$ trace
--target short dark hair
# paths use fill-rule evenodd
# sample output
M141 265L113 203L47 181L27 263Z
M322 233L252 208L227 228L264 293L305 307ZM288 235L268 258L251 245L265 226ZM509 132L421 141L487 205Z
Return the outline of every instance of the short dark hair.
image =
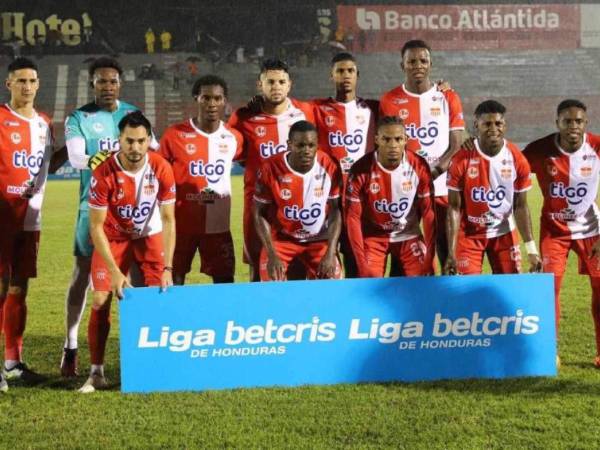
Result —
M317 128L314 124L310 122L305 120L300 120L302 121L295 122L291 127L288 135L289 139L291 139L293 134L295 133L310 132L317 132Z
M192 88L192 95L195 99L200 93L200 91L203 86L212 86L217 85L222 87L225 97L227 97L228 93L228 89L227 84L224 79L218 76L212 74L208 74L201 77L196 80Z
M581 109L586 113L587 109L586 105L582 102L578 100L574 99L566 99L562 101L558 104L557 111L557 117L563 111L569 108L573 107Z
M145 117L141 111L134 111L124 116L117 125L121 134L127 125L131 128L136 128L142 126L146 129L148 135L150 136L152 133L152 127L150 121Z
M23 57L18 57L13 60L8 66L8 73L11 73L17 70L26 69L30 69L34 70L38 73L38 68L36 64L31 60L27 58Z
M337 62L346 61L351 61L356 63L356 59L351 53L345 52L340 52L333 56L331 60L331 66L334 66Z
M94 59L91 63L88 68L88 73L91 81L93 77L96 70L103 68L110 68L114 69L118 72L119 76L122 76L123 72L122 66L113 58L105 56Z
M496 113L504 115L506 111L506 107L497 101L495 100L486 100L477 106L474 113L475 117L479 117L484 114L494 114Z
M398 116L384 116L380 118L379 119L377 123L377 130L384 126L393 125L399 125L404 127L405 125L403 119Z
M289 68L288 64L284 61L279 59L272 58L264 60L261 66L260 75L270 70L281 70L289 74Z
M431 53L431 49L430 47L425 41L416 39L414 40L410 40L406 42L403 46L401 50L401 57L403 58L406 52L410 49L425 49L429 51L429 53Z

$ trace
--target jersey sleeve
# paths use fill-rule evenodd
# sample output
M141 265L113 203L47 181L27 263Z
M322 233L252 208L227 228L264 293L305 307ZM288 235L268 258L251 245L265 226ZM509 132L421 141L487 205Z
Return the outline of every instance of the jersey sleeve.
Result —
M350 173L348 178L346 190L346 201L355 202L361 203L361 193L362 187L364 183L364 176L358 174Z
M379 102L379 117L392 116L396 114L394 109L392 108L391 99L390 100L391 95L390 92L386 92L381 98Z
M242 124L242 119L240 109L238 109L231 115L226 125L233 130L238 132L241 136L243 135ZM245 161L247 157L247 148L248 144L249 144L247 140L242 139L240 148L236 151L236 155L234 160L241 162Z
M86 139L81 128L79 116L75 113L70 114L65 121L65 140L67 141L72 138L77 137Z
M255 200L261 203L270 204L274 201L272 192L271 187L271 178L270 171L267 165L263 165L257 172L257 178L255 188L254 196L254 200Z
M161 165L161 174L159 180L159 189L158 193L157 198L159 205L162 205L175 203L176 197L176 188L174 175L171 166L165 162L165 163Z
M450 162L450 164L447 173L447 188L451 190L460 191L464 190L464 183L465 169L464 164L465 158L463 158L463 152L459 151L458 153L454 155Z
M236 145L236 151L233 158L234 162L242 159L244 152L244 140L242 134L238 131L236 129L230 128L230 130L234 136L235 137Z
M332 181L331 188L329 194L328 199L336 199L340 197L343 183L342 180L341 170L339 168L336 164L332 162L331 165L330 174Z
M530 166L526 158L517 150L518 153L515 154L515 163L516 177L514 187L515 192L522 192L527 191L532 188L531 175L531 171Z
M425 162L420 162L417 167L417 171L419 182L417 189L417 196L420 198L430 197L432 193L433 189L433 181L429 167Z
M448 91L446 97L449 104L450 115L449 120L449 127L450 131L459 130L465 130L465 124L463 111L462 104L460 98L456 92L452 91Z
M159 147L158 152L164 159L172 163L174 159L173 154L171 150L171 133L167 129L161 138Z
M107 209L109 204L108 200L110 196L110 187L107 179L103 173L104 166L99 166L98 169L93 172L90 181L90 187L88 201L89 207L93 209Z

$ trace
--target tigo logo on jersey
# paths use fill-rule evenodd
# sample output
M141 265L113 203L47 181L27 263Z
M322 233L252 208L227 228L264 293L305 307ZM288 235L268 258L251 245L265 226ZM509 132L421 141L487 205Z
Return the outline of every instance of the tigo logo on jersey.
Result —
M213 164L211 163L205 164L203 160L201 159L196 161L189 161L189 172L191 176L198 177L206 177L207 181L213 183L217 183L224 174L225 172L225 160L219 159Z
M358 129L353 132L355 133L346 134L342 134L342 131L331 132L328 134L329 142L330 147L345 147L348 152L353 153L360 151L361 145L364 141L362 130Z
M151 202L144 202L138 206L133 206L129 204L122 206L117 207L117 211L120 217L124 219L131 219L136 225L140 225L144 223L150 212L152 208Z
M97 144L98 142L98 150L101 151L118 151L120 148L119 140L111 137L107 137L99 139L98 138Z
M568 203L571 205L577 205L581 203L587 195L588 191L587 184L583 182L578 183L576 187L565 186L563 182L554 182L549 185L549 190L551 197L556 198L566 198Z
M406 127L406 131L410 139L418 139L421 145L428 146L432 145L437 137L439 133L438 127L438 123L434 121L430 121L426 126L417 127L413 122Z
M403 217L405 213L409 206L409 202L407 198L403 198L395 202L390 202L386 199L379 200L375 200L373 205L375 210L380 213L386 213L390 215L393 219L399 219Z
M284 151L288 148L286 144L281 144L275 145L274 141L269 141L266 143L261 143L259 146L259 151L262 158L268 158Z
M26 168L31 176L36 176L40 171L40 169L43 163L43 152L38 152L38 155L28 155L25 150L21 150L13 153L13 166L16 168Z
M499 186L496 190L492 189L487 189L484 187L478 187L472 188L471 193L471 199L475 202L487 203L489 207L494 208L498 208L506 197L506 188L503 186Z
M255 128L255 133L258 137L262 137L266 136L266 127L263 126L259 126Z
M313 203L310 208L300 208L296 205L289 206L285 206L283 210L284 215L286 219L294 221L300 221L302 225L308 227L313 226L317 222L320 217L322 213L322 208L321 204L317 203Z
M14 132L10 134L11 140L14 144L18 144L22 141L21 136L18 132Z

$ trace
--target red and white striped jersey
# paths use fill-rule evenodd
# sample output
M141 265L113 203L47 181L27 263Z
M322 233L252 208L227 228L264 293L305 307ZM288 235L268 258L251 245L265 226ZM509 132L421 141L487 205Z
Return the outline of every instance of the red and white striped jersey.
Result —
M122 166L118 158L119 153L115 153L111 158L93 171L90 184L89 207L93 209L107 209L107 215L104 225L104 230L109 240L125 240L141 238L161 232L162 228L159 207L164 204L175 203L176 197L176 189L173 172L168 162L160 155L152 151L147 152L145 165L135 173L128 172Z
M512 231L515 226L513 214L513 202L515 193L527 191L531 188L530 171L529 164L517 146L505 139L503 147L496 156L490 157L484 154L480 149L477 139L474 150L461 149L452 158L448 172L447 185L449 189L462 192L462 227L467 236L494 238Z
M339 163L343 174L347 175L353 163L359 160L365 153L374 150L374 136L376 132L376 123L379 105L377 101L371 100L357 99L347 103L339 102L332 98L312 100L315 110L315 119L319 137L319 149L324 151Z
M169 127L164 133L160 143L160 152L165 159L171 163L175 177L177 192L177 200L175 209L177 232L186 234L207 233L221 233L230 230L231 190L231 175L232 161L241 155L242 147L242 137L238 132L222 123L215 132L208 134L197 128L192 119L183 122Z
M312 105L289 98L288 109L283 114L275 115L263 113L252 113L246 108L239 108L230 118L228 124L240 132L244 139L244 147L241 160L245 162L244 184L246 191L253 192L256 182L256 173L263 162L272 157L287 150L287 142L290 127L295 123L302 120L306 120L314 124L314 117Z
M41 210L50 161L53 153L53 137L51 123L47 116L34 112L33 118L27 118L13 111L8 104L0 106L0 219L10 230L39 231L41 227ZM32 195L31 198L24 198L25 194Z
M430 170L425 160L412 152L405 152L400 165L392 171L386 169L377 161L377 152L373 152L360 159L352 168L349 176L346 194L346 202L361 202L362 210L362 229L364 237L388 235L391 242L400 242L417 237L421 234L420 229L421 216L419 204L422 199L431 197L432 191L432 182Z
M599 222L600 218L600 212L596 202L600 176L600 137L586 132L583 145L575 152L569 153L561 148L558 141L559 135L555 133L530 143L524 150L524 155L529 161L532 171L536 174L544 199L541 218L541 227L555 237L566 237L572 239L582 239L600 234Z
M380 116L398 116L404 120L408 139L406 148L425 158L431 167L435 166L449 146L449 135L452 130L464 130L465 126L461 102L457 93L451 90L443 92L438 91L437 84L422 94L414 94L406 90L404 85L401 85L383 95L380 101ZM442 174L434 182L435 196L447 196L446 175Z
M254 199L259 202L271 205L271 210L268 216L272 218L271 228L275 236L279 234L300 242L327 240L327 234L328 200L340 198L341 173L336 163L327 155L323 152L317 151L314 164L311 170L304 174L298 173L291 168L287 160L288 152L277 155L262 165L259 171L254 195Z

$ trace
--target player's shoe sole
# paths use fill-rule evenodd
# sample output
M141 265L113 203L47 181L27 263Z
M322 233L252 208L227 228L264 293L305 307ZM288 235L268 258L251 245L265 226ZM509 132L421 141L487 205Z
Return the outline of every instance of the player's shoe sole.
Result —
M46 379L43 375L39 374L28 368L26 364L21 362L14 367L8 371L5 367L3 373L5 380L16 380L21 381L28 384L35 384L40 383L46 380Z
M105 377L97 374L91 374L88 378L82 387L77 391L80 393L87 394L92 393L98 390L107 389L108 385Z
M79 376L77 364L78 360L77 353L77 349L70 349L64 348L60 368L62 377L67 378L71 378Z

